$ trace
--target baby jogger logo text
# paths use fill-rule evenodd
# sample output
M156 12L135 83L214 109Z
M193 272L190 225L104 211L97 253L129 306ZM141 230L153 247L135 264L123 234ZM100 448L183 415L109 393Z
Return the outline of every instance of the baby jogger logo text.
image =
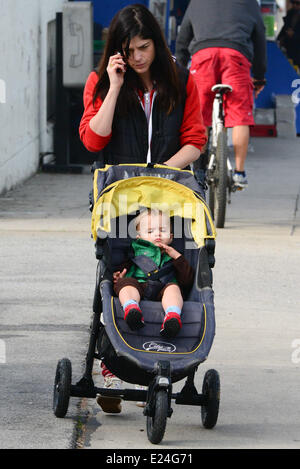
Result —
M147 351L159 352L163 352L172 353L176 351L176 346L170 343L162 342L150 341L143 344L143 349Z

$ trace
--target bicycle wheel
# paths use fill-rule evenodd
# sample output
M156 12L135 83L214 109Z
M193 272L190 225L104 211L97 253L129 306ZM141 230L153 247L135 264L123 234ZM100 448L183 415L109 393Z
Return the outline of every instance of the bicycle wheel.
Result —
M212 169L211 180L209 188L209 198L208 202L215 224L217 228L223 228L225 223L226 208L227 190L228 179L227 174L227 135L225 130L224 130L218 134L214 168Z
M162 440L165 432L167 420L168 412L168 393L164 390L160 390L156 392L155 401L154 415L147 417L147 433L149 441L154 444L159 444Z

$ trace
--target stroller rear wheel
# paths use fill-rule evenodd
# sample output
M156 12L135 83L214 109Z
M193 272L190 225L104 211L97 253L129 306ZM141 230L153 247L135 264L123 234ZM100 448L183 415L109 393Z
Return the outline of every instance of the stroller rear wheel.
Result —
M70 360L66 358L62 358L57 364L55 380L54 384L53 405L53 410L56 417L63 418L66 414L68 409L70 394L72 374L72 369Z
M207 371L204 377L203 381L202 392L206 402L201 408L201 414L203 426L208 429L212 428L216 425L218 417L220 397L220 382L219 375L217 371L213 369Z
M168 394L166 390L158 390L154 397L154 405L153 412L151 416L147 416L147 433L149 441L154 444L159 444L162 440L165 432L168 414Z

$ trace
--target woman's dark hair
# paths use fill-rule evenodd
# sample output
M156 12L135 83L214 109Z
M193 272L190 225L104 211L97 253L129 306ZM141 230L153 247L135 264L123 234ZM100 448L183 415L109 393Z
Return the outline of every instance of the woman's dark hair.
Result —
M150 67L151 79L156 82L157 96L157 100L160 106L169 114L175 108L179 101L181 96L181 88L177 68L160 27L157 21L153 15L144 5L138 4L134 4L124 8L117 13L112 20L108 31L108 35L105 48L97 70L99 79L94 92L94 102L98 95L104 100L110 85L109 77L106 70L110 56L114 55L118 52L124 53L125 59L129 54L129 46L130 42L134 37L138 36L144 39L153 39L155 50L155 57ZM143 85L139 76L131 67L127 65L127 70L124 77L124 83L121 89L118 100L118 111L125 115L136 102L135 89L143 89Z

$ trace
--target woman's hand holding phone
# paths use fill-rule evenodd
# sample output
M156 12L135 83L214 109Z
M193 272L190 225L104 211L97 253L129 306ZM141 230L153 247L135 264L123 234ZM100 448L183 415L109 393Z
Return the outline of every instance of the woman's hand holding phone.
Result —
M106 69L109 76L111 86L115 86L120 88L123 84L124 80L124 75L126 71L126 63L123 56L122 56L120 52L118 52L118 53L110 57L109 60L108 64L107 69Z

